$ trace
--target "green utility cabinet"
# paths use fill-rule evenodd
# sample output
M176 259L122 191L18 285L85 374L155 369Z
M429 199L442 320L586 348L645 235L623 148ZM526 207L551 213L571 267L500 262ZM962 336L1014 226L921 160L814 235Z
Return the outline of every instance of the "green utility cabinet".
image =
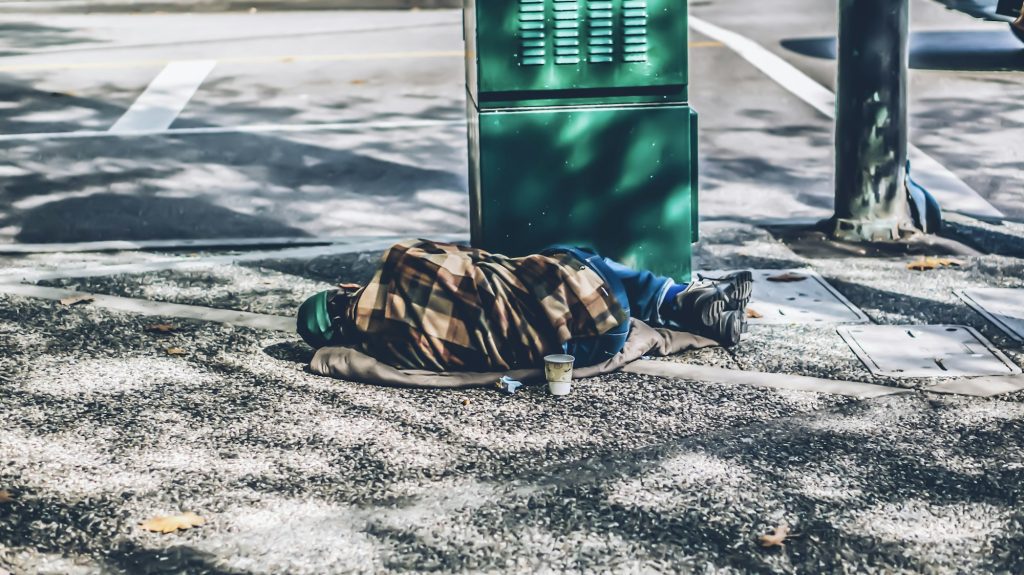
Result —
M514 256L533 253L555 243L585 244L614 259L688 282L691 274L691 243L697 239L697 117L687 103L687 0L464 0L469 128L471 230L473 246Z

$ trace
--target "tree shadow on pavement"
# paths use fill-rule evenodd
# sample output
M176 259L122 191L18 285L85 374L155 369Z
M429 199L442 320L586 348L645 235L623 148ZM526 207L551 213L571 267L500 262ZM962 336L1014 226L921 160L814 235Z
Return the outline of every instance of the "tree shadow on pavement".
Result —
M715 566L749 572L827 572L900 569L923 570L965 565L1013 571L1022 561L1015 553L1006 553L1022 536L1010 527L1024 518L1017 506L1023 471L1005 466L992 453L1014 452L1024 446L1024 433L1015 421L998 418L978 422L968 401L909 398L851 404L838 410L692 437L649 450L617 453L549 465L540 462L523 470L515 481L498 487L498 498L459 509L439 508L428 523L414 520L404 524L370 520L364 531L401 551L388 559L388 568L413 571L427 564L459 572L524 562L534 567L553 560L560 569L625 569L663 564L679 569ZM793 535L781 549L765 550L756 539L779 524L793 525ZM463 525L458 538L441 537L435 526ZM985 543L1005 552L989 555Z
M17 240L24 243L80 242L116 239L121 240L147 240L193 238L212 238L304 237L309 235L305 231L285 225L269 217L248 215L193 198L152 197L146 198L109 194L98 194L90 196L57 201L25 213Z
M239 265L253 268L268 269L291 275L332 284L353 283L364 285L369 281L376 272L383 250L350 254L321 256L306 260L262 260L258 262L245 262Z
M1024 258L1024 238L1008 233L1002 233L997 225L986 224L982 225L974 225L960 221L945 221L944 225L948 234L953 237L986 253L1015 258Z
M32 357L34 372L14 382L0 381L6 403L0 417L5 427L3 484L25 493L17 507L0 507L0 514L28 512L0 522L0 545L95 558L114 569L167 571L229 573L243 564L285 572L321 566L316 560L380 561L392 569L478 572L487 570L616 571L718 567L749 571L833 572L852 567L923 570L950 548L962 563L983 555L960 546L976 537L1004 549L1020 535L989 530L1014 519L1024 471L1006 463L1024 447L1019 404L913 397L853 404L817 396L617 374L588 383L585 391L555 403L541 390L528 388L511 397L488 390L452 391L388 389L310 376L295 368L302 348L290 343L266 344L266 333L196 322L181 325L190 355L168 359L159 350L173 340L141 331L148 319L114 314L99 320L91 309L42 306L19 300L0 308L0 320L19 356ZM171 539L138 534L137 521L166 507L195 506L211 523ZM796 536L781 550L762 550L755 538L783 521L793 525ZM1004 568L1017 566L1015 557L989 559ZM127 365L146 373L145 382L124 371ZM953 536L918 532L938 525ZM70 375L65 361L73 352L77 360ZM794 416L843 403L848 407ZM366 545L348 554L345 546L354 542Z
M186 545L174 545L167 547L147 548L135 542L122 540L110 547L112 533L106 532L112 525L129 529L139 529L130 519L123 517L121 511L122 500L93 498L87 501L66 501L57 496L45 493L27 492L21 494L23 501L0 507L0 544L13 551L31 550L36 553L66 557L88 557L90 561L100 564L104 572L111 571L154 574L197 573L212 575L244 575L247 571L221 568L217 556ZM44 526L59 527L64 531L54 538L44 531ZM12 481L18 481L18 477L5 477ZM31 481L18 483L30 485Z
M102 227L102 209L115 208L132 239L179 239L222 237L238 232L248 237L270 234L293 236L352 235L462 231L467 227L465 175L383 159L386 155L364 153L362 143L331 133L296 134L232 133L213 135L135 137L112 139L9 141L2 144L13 171L0 186L0 226L14 231L20 241L70 241L127 239L123 230ZM80 213L98 225L46 230L51 223L64 223L74 210L97 209L97 213ZM117 107L87 99L68 96L65 104L98 111L102 116L120 112ZM18 114L30 114L34 105L49 106L46 94L25 89ZM132 210L147 219L128 225ZM394 136L383 132L370 138L385 140ZM95 195L100 199L88 201L82 198ZM223 222L221 232L212 228ZM115 195L134 199L116 200Z
M833 197L830 189L823 185L819 177L803 173L799 167L793 167L759 157L734 157L728 158L715 155L714 150L709 150L703 166L702 187L711 190L720 187L720 181L732 185L749 182L752 190L757 186L768 186L793 192L796 199L801 203L810 207L831 209L833 205ZM803 191L821 189L821 194ZM757 215L753 214L751 219L756 219Z
M86 44L95 45L100 41L81 35L76 29L42 25L35 22L2 22L0 26L0 57L9 57L27 54L42 48L46 48L76 44Z
M1022 518L1015 503L1022 477L1020 470L1009 470L990 457L993 452L1020 449L1024 437L1017 423L998 420L978 430L976 421L955 422L961 408L971 412L969 403L892 399L889 405L853 404L830 413L779 420L764 426L729 430L644 453L622 454L609 459L591 459L543 468L516 484L549 486L528 499L513 496L494 520L508 533L521 533L536 525L560 539L574 533L607 533L638 543L643 556L664 558L676 565L712 565L752 572L784 570L832 572L870 567L925 569L952 549L955 554L944 560L986 562L1004 569L1020 562L1018 557L989 558L987 554L961 555L964 539L992 537L992 531L980 528L977 534L964 533L972 521L985 523ZM780 551L762 550L755 539L781 522L794 525L794 535ZM964 534L951 537L917 535L919 518L899 516L903 510L949 520L938 529ZM887 520L895 526L871 528ZM970 433L969 440L947 442ZM902 420L903 428L884 427ZM943 446L936 460L935 445Z
M262 349L264 353L276 360L301 364L307 366L313 357L314 351L309 346L300 341L294 341L275 344Z

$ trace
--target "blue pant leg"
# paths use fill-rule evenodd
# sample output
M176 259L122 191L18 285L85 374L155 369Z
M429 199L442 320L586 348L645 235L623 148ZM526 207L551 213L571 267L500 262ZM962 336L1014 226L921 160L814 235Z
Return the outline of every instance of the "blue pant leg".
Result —
M596 336L576 338L565 343L563 348L565 352L574 356L578 367L588 366L600 363L614 356L622 349L630 330L630 321L626 321L607 332ZM618 279L618 275L606 266L603 258L591 249L565 245L555 245L544 250L541 254L548 255L560 252L567 252L572 254L601 277L625 311L629 314L629 302L624 287Z
M669 289L676 284L671 278L656 275L648 270L635 270L608 258L603 258L604 263L621 281L626 291L630 309L631 316L653 325L663 325L659 310Z
M556 245L545 249L542 253L570 252L583 261L607 282L611 281L613 291L618 299L627 299L619 303L628 311L630 316L656 326L663 325L659 311L661 305L670 289L677 284L671 278L658 276L647 270L635 270L612 260L601 256L591 249L564 245ZM589 338L579 338L566 343L564 351L576 357L578 367L596 364L613 356L621 350L628 336L629 330L629 321L607 333Z

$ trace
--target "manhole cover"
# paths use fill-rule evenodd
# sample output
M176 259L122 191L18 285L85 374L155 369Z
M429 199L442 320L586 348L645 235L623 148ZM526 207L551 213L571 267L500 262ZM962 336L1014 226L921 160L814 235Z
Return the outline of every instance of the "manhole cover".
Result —
M901 378L936 377L955 377L1016 374L1022 371L977 331L967 326L946 325L870 326L839 327L838 332L873 375Z
M806 269L783 270L773 269L753 270L755 280L752 298L748 308L761 317L749 317L750 325L771 324L819 323L824 324L857 323L869 323L867 316L837 291L815 271ZM718 277L725 271L699 272L708 277Z
M1012 338L1019 342L1024 343L1024 289L1004 288L973 288L954 292L965 302Z

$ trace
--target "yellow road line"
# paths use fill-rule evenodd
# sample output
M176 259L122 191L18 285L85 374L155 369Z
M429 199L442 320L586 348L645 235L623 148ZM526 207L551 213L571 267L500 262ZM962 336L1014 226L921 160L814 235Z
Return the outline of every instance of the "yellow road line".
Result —
M422 51L416 52L356 53L349 54L307 55L264 57L250 57L220 58L216 59L218 63L285 63L305 61L365 61L403 59L449 58L464 57L464 51ZM153 67L162 67L173 61L168 59L152 60L129 60L105 62L65 63L31 64L32 63L0 66L0 72L39 70L72 69L107 69Z
M720 42L716 41L695 41L688 43L689 47L694 48L722 47L724 45Z
M235 63L240 64L265 63L372 61L410 59L465 58L465 54L462 50L454 51L420 51L307 55L217 58L218 63ZM162 67L174 60L168 59L134 60L73 63L33 63L0 65L0 72L13 72L59 70L117 69ZM721 47L722 43L713 41L698 41L688 44L692 48Z

